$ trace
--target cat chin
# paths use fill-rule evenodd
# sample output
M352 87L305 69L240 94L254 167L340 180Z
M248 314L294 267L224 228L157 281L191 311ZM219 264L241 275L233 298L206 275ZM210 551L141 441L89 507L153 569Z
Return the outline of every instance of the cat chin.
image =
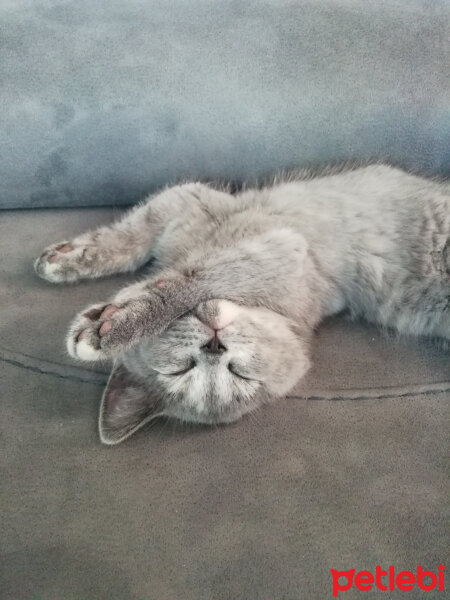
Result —
M172 418L185 423L194 423L207 426L214 425L227 424L239 421L244 415L255 410L259 406L256 402L254 406L239 410L239 408L219 415L206 412L197 412L193 410L187 410L181 406L172 410L165 412L165 416Z
M200 413L196 414L197 415L181 412L178 414L169 414L169 417L173 418L183 423L195 424L207 426L218 425L224 425L233 423L238 421L250 411L242 412L244 413L224 415L219 417Z

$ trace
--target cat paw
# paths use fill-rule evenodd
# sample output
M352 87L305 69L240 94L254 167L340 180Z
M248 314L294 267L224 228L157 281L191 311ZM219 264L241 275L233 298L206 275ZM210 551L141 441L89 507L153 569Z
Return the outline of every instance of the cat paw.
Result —
M72 323L66 339L68 353L74 358L89 361L98 361L117 357L145 337L157 335L167 327L171 321L190 309L190 302L183 308L177 304L175 313L171 316L174 311L168 299L167 291L172 294L179 293L180 276L155 280L138 282L122 289L109 303L95 304L78 314Z
M66 340L67 350L71 357L84 361L99 361L113 358L125 350L138 338L142 335L142 321L139 313L136 309L140 308L140 301L133 300L122 305L110 304L96 304L79 314L74 320L69 330Z
M73 282L83 277L89 276L89 274L92 269L93 255L94 248L90 248L84 244L78 244L71 242L65 241L60 243L52 245L46 248L34 264L35 272L42 278L53 283Z
M110 304L96 304L81 313L75 318L70 327L66 340L67 352L74 358L85 361L96 361L108 359L111 355L107 347L102 346L102 338L112 329L114 316L119 311L124 308Z

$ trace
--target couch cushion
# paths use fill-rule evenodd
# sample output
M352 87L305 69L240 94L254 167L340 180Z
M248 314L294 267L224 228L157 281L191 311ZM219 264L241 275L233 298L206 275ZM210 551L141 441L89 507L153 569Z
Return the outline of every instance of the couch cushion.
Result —
M76 365L64 353L63 337L72 315L88 303L104 298L133 277L119 277L67 286L52 286L34 276L31 262L45 245L111 219L112 209L84 209L80 210L6 211L0 217L0 340L1 422L0 463L4 501L0 551L0 585L2 600L206 600L317 599L333 597L330 569L375 569L377 564L415 571L418 564L433 571L445 559L447 487L446 468L448 401L450 397L448 355L420 341L387 339L371 327L335 318L320 328L314 347L315 367L292 395L233 425L216 428L185 426L173 421L157 421L116 448L101 447L96 428L98 405L107 372ZM352 588L342 598L359 599L360 592Z
M40 279L33 273L32 262L47 244L71 237L87 229L109 221L120 212L109 209L79 209L75 210L12 211L3 213L0 220L0 251L2 258L2 283L0 287L1 325L0 351L4 359L34 366L41 369L64 373L66 369L86 375L88 367L78 366L65 352L64 338L69 324L75 314L91 303L106 300L122 286L136 278L132 275L115 277L65 286L55 286ZM449 355L423 340L407 339L395 339L366 324L352 322L344 318L331 319L320 328L313 347L314 368L290 395L330 398L345 397L365 397L400 394L406 392L449 389ZM89 370L98 372L100 367L96 366Z
M277 169L347 159L382 158L429 173L450 172L449 129L447 34L450 24L450 3L415 0L372 2L365 0L266 0L262 2L227 0L33 0L1 2L2 58L0 65L0 128L1 134L0 207L81 206L131 202L167 182L186 177L245 179Z
M114 449L99 446L95 424L101 387L0 363L2 390L2 430L0 456L3 495L0 570L1 600L204 600L319 599L332 598L331 569L375 569L377 564L415 571L418 564L433 571L445 558L448 546L446 510L448 497L446 470L448 393L363 401L286 400L268 407L253 418L228 427L199 429L161 422ZM339 597L358 600L362 594L354 588ZM388 594L393 600L407 597L399 591Z

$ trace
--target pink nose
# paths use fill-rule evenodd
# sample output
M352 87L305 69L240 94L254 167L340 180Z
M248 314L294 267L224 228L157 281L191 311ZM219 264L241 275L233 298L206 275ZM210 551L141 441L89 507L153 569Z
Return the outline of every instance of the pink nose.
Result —
M200 311L196 311L196 316L201 322L216 333L223 328L220 323L217 315L211 315L205 314Z
M233 322L237 315L237 308L225 301L219 301L211 300L199 304L195 310L195 314L202 323L214 330L221 330L225 328Z
M224 329L232 323L233 319L229 318L228 319L223 315L212 315L205 313L202 311L196 311L196 317L205 325L214 331L220 331Z

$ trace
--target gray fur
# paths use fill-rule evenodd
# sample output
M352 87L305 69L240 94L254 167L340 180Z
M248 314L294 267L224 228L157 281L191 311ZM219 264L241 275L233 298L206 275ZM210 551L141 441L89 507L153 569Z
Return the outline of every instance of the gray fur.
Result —
M450 340L450 184L427 180L381 164L349 170L330 171L319 176L301 173L273 181L270 185L244 189L235 194L197 182L169 188L134 208L117 223L47 248L35 264L37 274L51 282L63 282L134 270L154 258L152 275L122 290L108 302L92 306L75 317L67 338L69 354L82 360L114 359L114 369L103 398L99 432L104 443L117 444L154 416L163 414L191 421L210 423L233 421L270 398L286 394L309 368L308 347L312 332L324 317L348 308L351 314L407 334L427 335ZM215 343L227 348L219 353L207 351L214 330L218 330Z

